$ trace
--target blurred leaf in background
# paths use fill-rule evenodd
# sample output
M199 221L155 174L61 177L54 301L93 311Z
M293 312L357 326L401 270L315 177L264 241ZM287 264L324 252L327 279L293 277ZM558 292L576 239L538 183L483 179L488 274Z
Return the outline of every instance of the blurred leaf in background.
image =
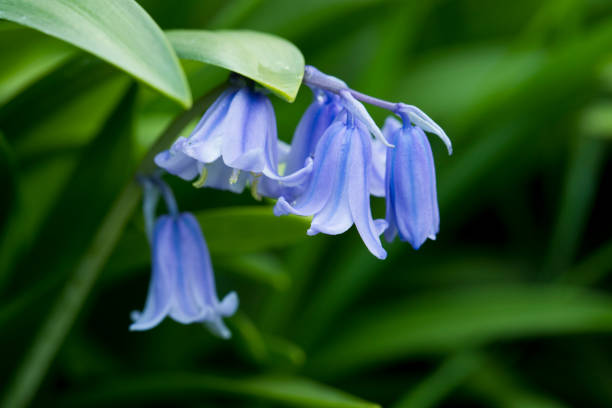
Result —
M311 0L298 3L281 0L141 1L0 0L0 69L0 301L2 406L138 406L377 407L612 407L612 198L609 187L612 183L612 3L605 0L520 0L505 3L480 0ZM268 202L256 203L250 195L197 188L167 176L183 209L196 213L210 248L220 293L237 290L241 301L239 313L228 321L234 337L225 343L198 326L165 322L148 333L128 333L129 312L143 306L151 264L133 172L179 135L186 136L232 68L272 88L280 139L290 143L297 122L313 95L299 84L304 62L343 79L357 90L389 100L416 104L441 125L453 141L454 155L448 158L441 143L433 139L441 215L440 235L417 251L402 243L385 244L390 257L382 263L368 253L353 230L342 236L306 237L309 219L273 216ZM255 68L280 63L292 67L291 78ZM372 199L374 215L384 216L384 202ZM385 112L372 107L372 115L382 126ZM262 34L280 48L257 39Z

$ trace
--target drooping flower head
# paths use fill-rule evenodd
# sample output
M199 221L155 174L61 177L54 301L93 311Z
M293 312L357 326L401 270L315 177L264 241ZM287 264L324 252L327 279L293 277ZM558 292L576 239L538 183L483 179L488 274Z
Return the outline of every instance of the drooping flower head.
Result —
M369 191L369 181L371 169L371 137L365 126L350 113L345 111L328 128L321 137L316 147L312 174L306 189L294 202L290 203L284 197L280 197L274 209L275 215L294 214L305 216L313 216L311 226L307 233L311 235L322 233L335 235L343 233L354 224L368 249L380 259L386 258L386 252L382 247L379 236L387 226L384 220L373 220L370 208Z
M152 257L152 274L145 306L143 312L133 312L132 317L134 321L129 330L138 331L150 329L156 326L167 316L180 323L187 324L199 322L205 324L215 334L223 338L228 338L232 335L221 319L234 314L238 306L238 298L235 292L231 292L220 301L217 296L214 275L208 250L198 222L191 213L179 213L169 188L159 180L154 181L161 189L171 214L160 216L154 223L150 222L150 217L154 216L156 195L146 195L144 200L145 214L148 226L154 224L150 237ZM149 183L148 191L152 191Z
M262 91L247 85L236 87L231 87L223 93L207 111L183 146L183 153L205 164L212 163L221 157L226 166L236 170L264 174L268 176L276 176L278 169L277 134L275 117L272 105L267 95Z
M188 138L181 137L175 141L171 148L158 154L155 159L156 164L170 173L187 180L198 178L193 184L197 187L209 187L241 193L246 185L251 185L254 195L268 192L269 183L262 183L262 188L257 187L262 176L289 186L301 183L305 180L310 170L310 166L300 166L300 172L283 178L278 174L280 142L278 141L274 111L266 92L240 79L223 92L204 115Z
M387 118L383 131L388 140L395 145L395 149L388 149L386 156L385 188L386 204L386 219L389 225L384 237L390 242L398 235L402 241L407 241L417 250L427 238L434 240L438 232L440 219L437 198L435 169L432 151L427 137L421 127L412 125L410 112L414 112L400 107L397 111L403 123L392 117ZM451 152L450 141L448 147Z

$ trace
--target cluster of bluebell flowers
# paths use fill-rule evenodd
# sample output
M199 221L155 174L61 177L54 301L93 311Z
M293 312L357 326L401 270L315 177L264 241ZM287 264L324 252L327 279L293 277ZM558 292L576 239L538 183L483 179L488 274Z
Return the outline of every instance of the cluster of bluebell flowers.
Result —
M387 254L380 241L382 233L390 243L397 236L417 249L428 239L435 239L439 229L439 217L433 156L425 131L435 134L445 143L450 154L452 150L450 141L444 131L424 113L414 106L384 101L352 90L341 80L323 73L311 66L306 66L303 83L311 88L315 97L298 124L290 146L278 140L274 110L265 90L246 78L234 76L227 89L206 112L188 138L180 137L169 149L158 154L155 159L156 164L169 173L192 182L195 187L208 187L240 193L248 186L256 199L263 196L275 199L274 214L278 216L289 214L313 217L307 235L322 233L336 235L346 231L354 224L365 245L374 256L384 260ZM196 229L192 216L173 216L157 220L153 235L153 278L149 296L165 299L166 310L163 314L157 302L147 306L134 324L134 328L150 328L164 313L181 322L205 321L214 326L217 333L227 334L220 317L230 315L236 307L237 298L232 294L219 303L214 295L214 281L203 239L188 234ZM188 313L180 314L188 306L179 302L181 286L172 286L174 291L163 291L154 285L156 271L163 265L168 270L181 267L181 259L193 259L188 247L205 256L199 266L208 270L208 300L202 303L210 317L205 318ZM387 109L393 113L380 130L361 102ZM384 197L386 201L386 215L384 219L374 219L370 207L370 196ZM188 240L185 244L176 244L176 240ZM178 302L173 308L166 304Z

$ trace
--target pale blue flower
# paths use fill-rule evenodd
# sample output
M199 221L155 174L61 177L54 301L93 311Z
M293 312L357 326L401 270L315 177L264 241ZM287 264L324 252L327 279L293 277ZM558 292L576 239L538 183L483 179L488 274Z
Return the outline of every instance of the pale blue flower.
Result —
M350 113L344 112L337 119L323 134L315 149L313 170L308 184L303 194L290 204L285 197L280 197L274 209L276 215L293 214L314 217L307 235L314 235L318 233L333 234L341 234L350 228L354 223L367 248L380 259L386 258L386 252L381 245L379 236L387 226L384 220L373 220L370 208L369 180L371 176L371 137L366 127Z
M152 187L160 189L171 215L160 216L154 223L150 236L152 259L152 273L146 302L143 312L132 312L133 323L129 330L139 331L151 329L156 326L167 316L178 322L185 324L196 323L203 323L214 333L223 338L228 338L232 335L222 320L234 314L238 306L238 298L235 292L231 292L220 301L217 296L214 275L208 250L198 222L191 213L178 213L175 201L168 187L160 179L146 182L144 206L147 227L151 226L158 195Z
M292 186L305 183L312 166L306 162L295 172L284 177L279 175L279 155L283 146L277 137L275 117L273 108L268 98L263 92L248 86L228 88L209 108L188 138L179 137L169 150L159 153L155 158L156 164L170 173L187 180L199 179L194 182L195 187L208 187L240 193L249 184L254 196L265 195L276 197L282 186Z
M385 232L385 237L390 243L398 234L401 241L407 241L417 250L427 238L434 240L438 232L440 219L437 198L435 169L432 151L428 140L421 127L411 125L410 115L405 111L398 111L403 123L392 117L388 118L383 129L384 136L396 147L387 150L386 159L385 193L386 201L386 219L388 223L388 228Z
M231 88L224 92L208 110L185 143L182 150L187 155L205 164L212 163L221 157L225 165L233 169L274 177L278 177L278 143L275 116L272 105L267 95L260 91L247 86L236 88Z

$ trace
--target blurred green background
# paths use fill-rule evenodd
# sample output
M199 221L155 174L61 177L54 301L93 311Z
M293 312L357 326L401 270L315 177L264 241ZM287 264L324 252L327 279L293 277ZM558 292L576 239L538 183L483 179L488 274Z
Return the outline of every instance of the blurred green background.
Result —
M182 108L104 62L61 41L12 23L0 22L0 308L1 390L5 395L20 387L34 406L42 406L369 407L612 407L612 195L612 2L607 0L491 1L274 0L184 1L143 0L139 2L161 28L252 29L279 35L297 44L309 63L368 94L419 106L444 128L453 141L455 154L449 157L440 141L431 137L437 168L441 229L437 240L415 251L405 243L386 244L389 259L380 262L368 252L353 229L341 236L306 237L307 220L271 217L270 203L258 203L245 194L193 189L190 184L168 176L182 209L197 212L213 256L220 295L236 289L242 303L238 314L228 321L234 338L222 342L197 325L184 326L168 320L149 332L129 333L129 312L144 305L149 277L149 254L140 211L134 212L100 274L73 319L47 320L54 304L80 302L66 285L127 179L148 149ZM195 100L224 80L228 72L199 63L182 61ZM288 141L312 94L304 88L293 105L274 98L280 138ZM374 214L384 216L384 202L373 199ZM371 108L372 116L382 125L386 112ZM37 351L52 357L46 366Z

